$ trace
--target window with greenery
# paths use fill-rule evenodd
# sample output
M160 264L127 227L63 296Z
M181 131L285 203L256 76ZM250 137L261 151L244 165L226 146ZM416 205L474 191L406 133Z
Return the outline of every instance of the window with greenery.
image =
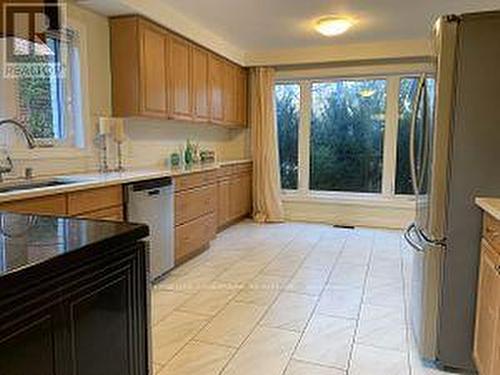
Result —
M300 115L300 85L293 83L288 83L284 84L276 84L275 89L276 115L277 119L279 156L280 164L281 184L283 189L287 189L294 190L298 188L298 142Z
M399 107L398 128L397 151L396 179L395 190L395 194L414 194L413 189L410 165L410 157L409 153L410 143L410 128L414 109L415 99L418 89L419 77L404 77L400 79L399 90ZM417 120L419 125L416 130L416 141L417 143L416 148L419 154L423 152L425 132L425 127L432 124L435 92L435 80L429 77L426 82L428 102L428 118L432 122L427 124L421 124L422 120L422 108L419 108Z
M76 140L74 135L81 135L82 129L75 128L82 125L81 100L80 67L78 44L78 34L72 30L66 30L60 35L47 37L46 45L39 44L35 45L28 41L20 40L16 41L16 48L21 51L26 49L26 55L19 54L16 61L20 63L29 64L33 63L45 68L40 69L44 74L29 76L21 76L17 78L18 94L18 111L20 119L29 126L37 139L50 143L61 143L74 145L79 144L82 140ZM54 67L61 66L60 70Z
M386 79L381 79L368 80L343 80L328 82L312 83L312 111L310 143L310 190L377 193L381 193L382 183L383 147L386 101Z

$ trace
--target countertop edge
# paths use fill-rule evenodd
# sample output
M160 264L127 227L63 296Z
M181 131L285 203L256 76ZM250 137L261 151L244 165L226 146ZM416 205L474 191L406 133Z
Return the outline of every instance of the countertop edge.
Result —
M168 177L174 178L177 176L199 173L216 170L222 167L241 164L252 163L251 159L244 159L240 160L222 162L211 165L189 169L177 170L166 169L148 170L133 169L123 172L95 173L70 174L54 176L69 179L81 180L81 182L76 182L71 184L47 187L4 193L0 193L0 203L5 203L28 199L73 192L109 186L120 185L152 179Z
M500 198L476 197L475 201L476 205L495 218L495 219L500 221Z
M65 253L43 260L26 265L0 275L0 282L2 287L14 281L21 275L29 278L31 274L39 272L42 269L51 274L57 273L60 264L66 262L70 259L90 258L101 255L104 250L115 249L119 251L124 248L123 244L129 244L136 243L145 239L149 234L149 228L143 224L133 224L129 223L130 228L125 231L106 238L87 243L77 248L70 252ZM95 220L81 219L71 218L71 220L90 221L98 222ZM40 217L45 215L36 215Z

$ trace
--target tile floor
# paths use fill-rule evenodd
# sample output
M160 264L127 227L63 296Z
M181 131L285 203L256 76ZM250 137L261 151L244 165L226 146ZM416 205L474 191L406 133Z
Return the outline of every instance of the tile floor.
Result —
M400 233L395 231L360 229L339 229L328 225L295 223L260 225L246 221L223 232L213 241L210 250L175 270L153 290L153 361L156 375L342 375L437 375L441 372L423 367L409 341L405 281L408 267Z

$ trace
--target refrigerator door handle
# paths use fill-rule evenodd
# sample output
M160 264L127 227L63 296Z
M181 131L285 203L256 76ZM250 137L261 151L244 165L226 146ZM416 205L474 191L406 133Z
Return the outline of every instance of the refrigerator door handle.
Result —
M419 180L417 175L417 171L415 151L415 138L416 124L418 120L418 115L419 109L426 83L426 75L422 74L419 80L417 94L415 98L414 104L414 108L410 125L410 145L409 149L411 177L413 186L414 192L418 200L419 190Z
M418 243L413 239L412 233L417 233L416 228L416 224L412 223L406 230L404 233L404 237L408 244L414 249L418 252L425 252L425 248Z

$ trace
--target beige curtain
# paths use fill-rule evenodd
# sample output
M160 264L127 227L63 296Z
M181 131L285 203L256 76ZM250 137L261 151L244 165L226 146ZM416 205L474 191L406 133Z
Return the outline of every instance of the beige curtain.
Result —
M280 193L280 181L277 140L277 131L274 106L274 69L267 67L257 67L250 70L250 120L252 144L253 170L253 212L254 220L258 222L280 222L284 220L284 213Z

